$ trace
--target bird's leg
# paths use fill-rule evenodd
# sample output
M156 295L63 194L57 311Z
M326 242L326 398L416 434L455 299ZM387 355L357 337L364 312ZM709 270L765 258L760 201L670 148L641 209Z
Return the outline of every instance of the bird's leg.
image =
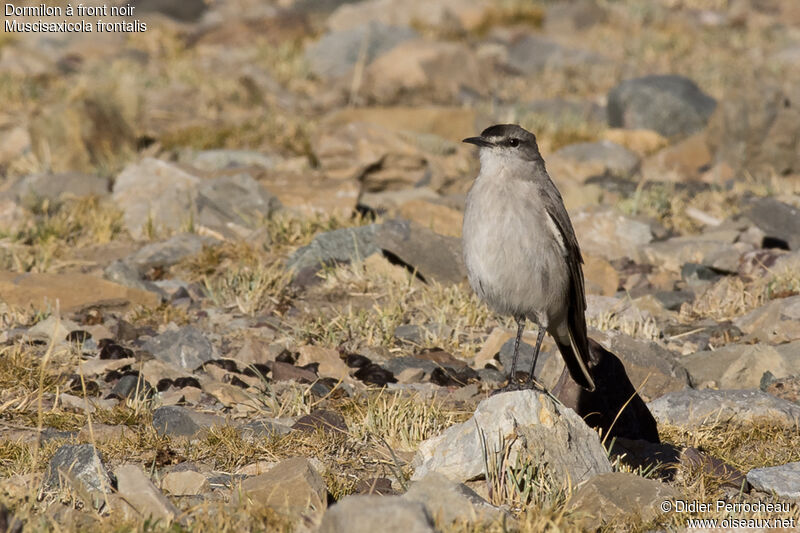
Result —
M535 370L536 364L545 333L545 328L538 324L538 330L537 339L534 351L532 363L528 379L528 387L536 388L534 374L535 376Z
M509 384L516 382L515 381L515 375L517 363L519 352L519 347L522 335L524 331L524 326L526 320L524 316L520 315L514 318L517 320L518 327L514 347L511 369L509 377Z

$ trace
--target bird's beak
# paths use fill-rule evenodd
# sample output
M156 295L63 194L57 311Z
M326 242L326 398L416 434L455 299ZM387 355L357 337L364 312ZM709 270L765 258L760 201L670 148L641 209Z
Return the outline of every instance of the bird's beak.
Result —
M493 144L481 137L471 137L462 140L462 142L476 145L480 147L489 147Z

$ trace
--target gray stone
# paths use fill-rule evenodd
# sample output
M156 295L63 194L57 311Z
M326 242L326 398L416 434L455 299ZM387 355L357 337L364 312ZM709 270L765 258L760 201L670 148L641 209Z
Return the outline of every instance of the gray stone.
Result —
M573 160L580 163L596 162L604 166L607 174L624 178L628 178L638 171L640 160L637 154L620 145L607 140L594 142L576 143L560 149L553 154L566 160Z
M241 483L241 491L234 494L234 501L240 501L244 499L260 507L268 507L285 514L294 515L308 511L323 512L327 505L327 490L325 482L309 460L303 457L295 457L282 461L267 472L247 479Z
M645 401L649 401L671 392L682 390L689 386L689 376L682 364L672 353L654 342L638 339L617 331L608 331L602 332L593 328L589 332L589 336L620 359L631 382Z
M793 462L778 466L752 469L747 474L747 481L757 490L769 493L775 493L778 497L796 499L800 498L800 462Z
M698 427L733 421L737 423L748 423L763 421L793 427L797 426L800 415L800 406L758 390L704 390L686 389L682 391L669 393L649 403L648 407L658 422L686 427Z
M360 495L352 495L344 498L328 510L323 517L318 532L323 533L371 533L378 531L389 533L432 533L436 531L433 520L423 504L396 496Z
M225 421L222 417L205 413L200 413L181 406L162 406L153 411L153 426L160 435L181 436L192 437L197 435L206 429L216 425L220 426L224 425Z
M722 271L733 272L737 270L741 255L752 250L754 245L728 240L728 231L704 236L681 236L658 242L651 243L642 248L642 254L647 262L673 272L680 272L685 264L692 263L709 267Z
M748 335L747 342L766 342L770 344L779 344L800 339L800 295L773 300L734 320L733 324ZM781 346L775 348L780 350Z
M117 491L125 503L134 509L138 516L145 519L160 520L169 523L179 514L178 510L169 500L150 480L139 465L128 464L117 467L114 472L117 480Z
M545 30L550 33L559 33L581 31L606 21L608 17L608 13L593 0L576 0L571 2L557 3L548 5L544 22Z
M112 485L111 478L100 453L90 444L82 444L78 445L64 445L57 449L50 461L44 481L44 488L49 489L56 489L60 486L62 480L80 490L84 490L90 494L110 492Z
M375 235L379 225L373 224L365 226L335 230L317 235L309 245L300 248L291 255L287 262L287 268L299 271L308 268L319 268L324 265L329 265L337 263L346 263L362 260L380 250L375 242Z
M604 524L623 519L639 519L643 522L650 522L663 512L660 507L661 503L673 499L679 495L677 490L662 482L652 479L647 479L627 472L613 472L595 476L577 490L570 500L570 508Z
M174 265L186 258L200 253L204 248L216 245L221 242L216 239L192 233L180 233L164 241L148 244L123 260L125 262L137 268L140 273L145 274L150 268L162 268Z
M394 336L396 339L414 344L418 344L423 340L425 332L424 328L417 324L403 324L396 327L394 332Z
M52 202L63 200L67 198L78 198L91 196L104 197L110 195L110 182L108 178L75 172L70 172L59 174L34 174L23 177L11 189L17 200L25 204L38 200L47 199Z
M516 71L525 74L535 74L540 73L546 69L561 69L595 65L608 61L603 57L589 51L565 47L551 40L534 35L527 35L510 43L508 47L508 54L507 65Z
M190 495L198 495L210 491L210 484L204 475L198 472L187 470L182 471L174 471L169 473L164 476L161 482L161 489L173 495L181 496Z
M206 227L226 238L244 238L256 227L281 207L280 201L248 174L240 173L203 181L198 188L196 201L197 215L194 223L201 227Z
M419 480L431 472L439 472L454 480L468 481L485 476L485 454L503 454L509 445L508 458L513 463L518 460L529 461L533 464L543 465L546 474L563 481L570 479L573 484L577 484L597 474L611 471L611 466L598 437L575 412L556 403L549 397L536 391L526 390L495 395L480 402L472 418L463 423L452 426L439 435L421 443L413 462L415 469L412 479Z
M800 210L794 207L773 198L759 198L753 202L750 208L745 215L764 232L766 237L780 240L786 243L792 251L800 249Z
M770 171L784 174L800 171L800 107L796 104L800 99L800 92L794 83L788 91L782 88L755 83L748 80L739 87L729 91L721 101L708 126L706 138L716 160L724 162L736 171L745 171L756 176L768 176Z
M251 421L240 427L240 432L244 438L253 440L268 437L287 434L292 431L291 426L296 421L288 421L288 425L272 419L261 419Z
M194 370L205 362L216 358L216 349L201 331L191 326L186 326L177 330L165 332L147 341L142 345L142 349L151 353L157 358L163 361L188 370Z
M583 211L572 217L574 228L582 249L585 253L605 258L610 261L626 257L636 260L641 256L641 248L653 240L653 233L649 224L618 213L610 209L601 209Z
M103 274L104 278L117 284L132 288L155 293L164 301L167 295L162 291L152 282L143 279L142 274L138 268L122 260L116 260L110 264L104 269Z
M146 238L146 227L149 223L158 231L164 230L175 231L188 227L193 219L193 206L196 190L200 183L200 178L172 164L152 158L147 158L129 165L118 175L114 185L112 199L123 212L123 220L126 227L135 240Z
M610 126L632 129L650 129L670 138L687 136L704 128L716 106L716 101L705 93L690 79L675 75L651 75L624 81L612 89L608 95L607 113Z
M763 374L769 370L777 379L800 373L800 341L790 345L774 346L763 344L731 344L712 350L701 351L684 357L680 360L689 373L692 382L696 387L705 386L726 389L753 389L758 388Z
M376 21L372 21L367 24L341 31L337 31L326 34L321 39L307 47L305 57L313 73L322 78L336 78L348 74L363 56L364 65L368 65L377 57L390 50L401 42L418 37L417 32L408 27L388 26Z
M466 521L472 524L477 523L485 525L499 523L504 519L510 519L509 515L504 511L492 505L464 484L455 482L440 473L432 472L421 479L411 484L408 490L402 497L407 500L420 503L425 506L430 516L436 517L440 524L448 524L458 521Z
M405 220L390 220L380 225L375 234L375 244L385 252L398 259L407 265L426 281L436 281L444 283L458 283L465 279L466 273L461 250L461 240L456 238L440 235L418 224Z

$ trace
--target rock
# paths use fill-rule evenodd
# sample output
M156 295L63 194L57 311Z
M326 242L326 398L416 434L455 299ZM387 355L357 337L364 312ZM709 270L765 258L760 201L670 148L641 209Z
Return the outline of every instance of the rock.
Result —
M160 298L152 293L122 286L88 274L68 273L63 274L4 272L0 271L0 298L8 305L26 307L32 306L42 309L55 306L57 301L61 311L76 311L92 307L116 309L126 309L133 305L141 305L147 307L154 307L160 303Z
M679 496L678 491L666 484L653 479L647 479L627 472L612 472L595 476L577 490L570 501L569 505L571 509L606 524L624 519L633 519L646 523L656 519L663 511L660 505L665 501L669 501Z
M700 179L703 172L707 170L712 161L712 155L707 145L706 135L703 131L692 135L678 142L659 151L644 161L642 168L642 174L643 178L655 181L674 181L681 182L689 180Z
M321 172L316 170L306 170L302 171L280 171L270 172L260 178L260 182L269 190L274 192L279 201L286 209L310 216L321 214L336 214L348 217L354 213L358 202L360 186L356 181L331 179Z
M424 280L445 283L460 283L466 276L466 268L463 263L460 240L455 238L437 234L430 230L412 222L401 220L389 220L378 227L375 236L375 244L392 257L397 258L418 274Z
M52 315L47 318L37 323L27 331L27 337L32 340L37 341L52 342L57 345L62 344L67 340L68 336L71 332L80 330L80 326L70 320L64 318L60 318L55 315Z
M166 294L154 283L143 279L142 274L138 268L121 260L116 260L103 269L103 275L105 279L114 283L133 289L151 292L158 298L164 300L168 299Z
M538 74L546 70L571 69L590 66L606 62L605 58L589 51L565 47L554 41L536 35L528 34L512 41L508 46L507 66L513 70L524 75Z
M153 520L161 520L169 524L179 514L178 510L161 491L157 489L145 474L139 465L119 465L114 471L117 481L117 489L124 502L135 510L137 517Z
M225 424L225 420L218 416L194 411L185 407L177 406L163 406L153 410L153 426L160 435L164 435L193 437L197 435L202 431L213 426L221 426Z
M701 472L706 475L712 476L723 485L739 490L747 491L749 489L747 480L742 472L718 458L709 455L693 447L687 447L681 453L679 459L681 465L690 468L696 472Z
M582 143L571 144L554 152L552 156L558 165L568 165L572 167L570 174L583 176L584 178L606 174L622 178L631 178L639 169L639 156L624 147L610 141L598 141Z
M776 377L781 378L800 373L800 360L797 356L800 352L800 342L795 342L788 345L774 346L763 344L744 345L740 344L732 344L711 350L697 352L681 359L695 386L714 384L715 388L730 389L753 389L758 388L763 374L768 371Z
M58 448L50 460L44 480L44 488L51 490L59 489L63 482L97 500L101 497L97 493L110 493L112 485L112 481L101 454L90 444L73 445L69 444Z
M380 225L372 224L365 226L350 228L346 228L318 234L309 245L304 246L295 251L287 261L287 268L299 272L305 269L318 269L326 265L359 261L379 251L374 238Z
M311 370L303 368L297 367L291 364L278 361L273 361L270 366L272 373L272 379L275 381L283 381L294 380L300 383L314 383L317 379L317 374Z
M417 502L425 506L430 516L436 517L440 524L444 525L459 521L466 521L472 524L482 524L486 526L510 518L504 511L490 504L471 489L462 483L458 483L437 472L431 472L421 479L411 484L408 490L402 497L408 501Z
M671 392L682 390L689 386L689 377L687 372L672 353L654 342L635 339L623 333L615 331L608 331L602 332L591 328L588 335L604 348L618 357L622 362L633 386L647 402Z
M790 250L800 250L800 210L796 207L791 206L772 198L760 198L752 202L750 209L746 212L746 216L764 232L766 237L775 239L786 244Z
M239 173L202 181L198 187L195 202L197 213L192 222L200 229L206 229L213 235L228 239L245 238L261 223L282 207L278 199L246 173Z
M328 510L322 518L318 531L320 533L371 533L375 531L380 531L388 533L432 533L436 531L433 520L423 504L405 499L397 496L359 495L351 495L342 499Z
M692 263L708 266L721 271L730 272L736 271L742 254L752 250L753 246L749 244L732 242L732 232L721 231L697 236L681 236L658 242L651 243L642 247L642 254L647 262L673 272L680 272L685 263Z
M445 0L433 3L422 0L411 0L399 4L390 0L368 0L360 3L345 3L335 10L328 18L326 22L328 29L335 31L350 30L371 21L379 22L385 25L410 27L416 24L433 28L448 28L454 31L473 30L481 24L486 11L491 4L482 0Z
M125 258L124 262L135 267L140 274L147 274L150 269L160 269L174 265L186 258L201 253L205 247L211 247L220 243L218 240L193 233L180 233L164 241L147 244L131 255Z
M705 93L690 79L675 75L651 75L624 81L612 89L608 95L608 122L611 127L638 128L653 130L668 138L685 137L704 128L716 107L716 101Z
M480 402L472 418L463 423L452 426L439 435L421 443L414 461L415 470L412 479L419 480L431 472L439 472L454 480L472 480L485 475L484 450L491 454L505 452L503 443L510 444L508 459L512 464L518 459L538 465L545 465L547 473L556 479L569 480L575 485L597 474L612 471L607 457L596 433L588 427L574 411L559 405L543 394L527 390L496 395Z
M76 172L68 172L59 174L31 174L20 179L11 189L17 200L26 205L46 199L53 203L70 198L81 198L91 196L100 198L110 195L110 183L108 178Z
M352 181L360 184L362 194L389 191L395 191L426 186L436 193L458 183L464 190L467 183L464 177L471 167L471 161L467 158L468 148L458 143L441 138L436 135L411 131L398 131L391 128L365 122L350 122L321 128L313 141L314 154L319 162L321 170L332 180Z
M599 210L595 211L583 211L572 217L572 222L582 250L588 254L599 256L611 261L626 257L636 260L640 257L640 248L649 243L653 240L653 234L649 224L625 216L610 210Z
M772 395L796 404L800 404L800 377L794 376L783 378L775 378L770 372L763 374L760 385L760 389Z
M577 31L584 31L596 25L606 22L608 15L606 10L593 0L579 0L574 2L564 3L556 3L548 6L544 22L545 29L548 33L557 34L567 34Z
M167 331L147 341L142 345L142 349L151 353L157 358L172 365L189 370L193 370L199 367L204 363L218 357L214 347L201 331L191 326L185 326L177 330Z
M461 230L463 222L463 213L445 205L438 204L423 200L412 200L402 204L396 211L397 217L409 220L440 235L458 238L461 238Z
M147 157L141 161L128 165L119 175L114 184L112 199L124 214L123 218L126 228L134 239L140 240L147 237L146 226L150 225L156 231L177 231L189 227L194 216L193 204L201 179L173 164Z
M402 42L378 58L365 69L363 84L358 94L371 103L387 104L412 102L449 104L457 100L462 90L466 89L479 93L483 93L483 88L477 81L481 76L478 62L471 50L462 43L416 39Z
M563 369L561 376L552 390L554 395L563 405L572 409L591 427L600 428L605 442L610 442L607 438L621 438L646 441L656 443L660 442L657 425L655 420L626 372L626 368L621 360L594 340L590 339L590 358L588 365L594 379L596 387L592 392L587 391L573 381L567 369Z
M605 259L593 255L583 254L584 264L582 268L584 274L585 290L587 294L599 294L607 296L611 296L617 293L620 285L620 278L615 268Z
M353 380L350 376L349 370L347 366L340 356L338 350L316 346L305 345L298 348L299 356L295 364L302 367L309 364L316 363L318 364L317 374L322 377L328 377L352 384Z
M244 498L252 504L261 507L268 507L285 514L294 515L308 512L317 513L323 511L327 505L327 489L323 479L308 459L301 457L295 457L282 461L266 473L246 479L242 482L240 491L234 491L233 499L237 502Z
M324 409L316 409L309 414L299 418L292 427L293 430L298 430L308 432L313 432L320 430L326 433L337 434L341 434L346 433L348 429L345 421L342 415L338 412Z
M795 499L800 498L800 462L794 462L772 467L757 468L750 470L747 474L747 481L757 490L769 493L773 493L782 498L790 498Z
M549 390L556 382L563 368L563 362L558 351L552 345L543 343L537 362L536 379ZM524 335L523 340L520 342L516 372L523 373L527 376L533 362L535 336L526 340ZM516 333L513 332L499 350L498 358L504 372L510 379L510 376Z
M669 393L649 403L648 407L653 415L660 424L670 424L688 428L693 428L720 423L733 422L737 424L753 423L761 421L792 427L796 426L800 416L800 407L787 401L757 390L702 390L686 389L682 391Z
M341 77L349 74L360 60L364 66L369 65L374 59L387 52L402 42L416 38L419 34L409 27L395 26L388 26L375 20L363 25L329 33L306 48L305 57L309 64L311 71L317 76L324 79Z
M788 91L781 88L748 81L729 91L721 101L708 126L707 139L716 161L728 163L737 173L747 172L755 176L768 176L770 171L784 174L800 171L800 109L796 104L800 99L797 88L793 87ZM745 115L748 119L742 120Z
M165 475L161 482L161 489L170 494L178 496L197 495L210 491L210 484L204 475L198 472L187 470L186 471L172 472Z

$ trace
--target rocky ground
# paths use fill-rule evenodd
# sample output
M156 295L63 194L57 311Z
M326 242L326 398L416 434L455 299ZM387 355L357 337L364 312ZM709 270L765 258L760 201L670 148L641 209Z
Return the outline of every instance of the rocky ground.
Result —
M504 0L136 1L146 33L0 34L0 449L0 530L414 531L681 530L691 518L800 519L800 213L800 8L792 0L580 0L573 2ZM513 322L489 311L467 287L460 252L460 226L465 194L478 169L474 150L458 141L498 122L517 122L535 132L551 175L563 194L583 250L596 393L583 393L568 377L549 337L539 364L540 380L553 395L525 392L488 396L505 381L511 358ZM530 362L535 329L526 332L521 358Z

